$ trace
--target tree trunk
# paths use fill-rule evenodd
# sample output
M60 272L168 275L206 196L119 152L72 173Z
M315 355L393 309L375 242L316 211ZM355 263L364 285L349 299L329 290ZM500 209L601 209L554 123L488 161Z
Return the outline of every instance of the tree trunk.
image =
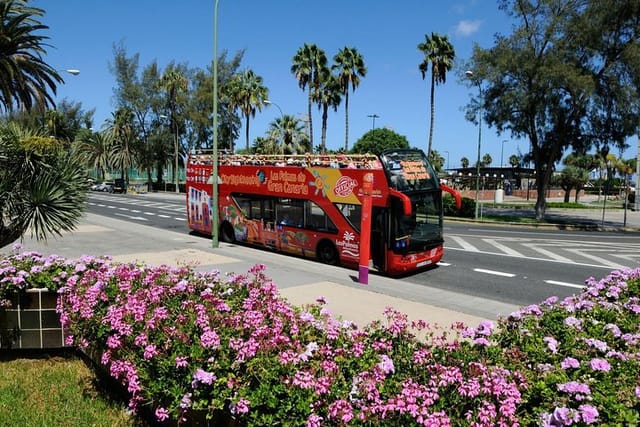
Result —
M328 114L327 113L328 107L329 106L325 105L323 107L322 120L321 145L321 149L323 153L325 151L327 122L327 118Z
M246 138L246 148L247 154L249 151L249 116L247 113L246 117L245 140Z
M431 78L430 99L430 123L429 138L428 145L427 158L430 158L432 147L432 143L434 123L435 108L434 101L435 76L432 68Z
M345 94L345 152L349 151L348 150L348 144L349 126L348 105L349 104L348 85Z
M309 86L308 103L308 122L309 136L308 134L309 140L309 145L307 148L307 152L313 152L313 136L312 115L312 103L311 86Z

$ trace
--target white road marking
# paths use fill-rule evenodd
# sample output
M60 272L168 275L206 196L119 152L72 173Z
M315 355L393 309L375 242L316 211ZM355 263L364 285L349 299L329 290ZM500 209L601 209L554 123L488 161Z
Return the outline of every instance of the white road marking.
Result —
M620 269L625 268L625 266L609 261L597 256L585 253L584 250L578 249L567 248L566 250L575 254L583 257L589 259L599 262L608 267L616 269ZM590 251L594 251L594 249L589 249Z
M553 285L568 287L580 289L582 289L586 287L585 285L580 285L564 282L557 281L553 280L545 280L545 284L546 283Z
M517 275L515 274L502 272L498 271L490 270L475 268L474 271L481 273L490 274L498 276L507 277L514 277Z
M573 263L573 261L556 253L550 251L546 249L539 247L537 243L532 243L528 244L524 243L522 245L529 248L534 251L547 256L553 260L565 262L569 263Z
M478 252L480 251L474 246L469 243L462 238L458 236L448 236L449 239L453 240L461 246L461 248L467 251Z
M506 254L518 257L524 257L524 255L517 251L502 244L498 242L494 239L485 239L487 238L483 239L482 240L491 245L502 251Z
M448 266L452 265L450 263L442 262L438 262L437 265L442 266Z
M143 221L147 221L147 219L142 217L127 215L119 213L115 213L116 216L122 216L130 219Z

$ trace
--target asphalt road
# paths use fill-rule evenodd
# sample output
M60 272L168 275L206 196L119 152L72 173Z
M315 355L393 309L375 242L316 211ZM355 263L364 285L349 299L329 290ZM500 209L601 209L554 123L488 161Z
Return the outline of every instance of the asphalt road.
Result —
M445 228L445 256L440 264L432 269L398 279L398 282L455 292L520 306L537 303L552 295L562 297L578 293L589 277L600 279L613 270L626 267L634 268L640 266L640 233L589 232L551 229L534 229L526 227L497 227L484 224L447 222ZM188 234L184 195L160 194L122 195L118 194L90 193L88 208L89 212L167 230Z

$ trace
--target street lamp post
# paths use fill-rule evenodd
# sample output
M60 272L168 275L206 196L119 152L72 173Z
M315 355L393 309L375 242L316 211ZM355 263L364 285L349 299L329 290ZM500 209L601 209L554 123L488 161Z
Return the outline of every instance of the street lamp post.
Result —
M263 103L269 105L273 105L277 107L280 113L281 117L285 116L284 115L282 110L279 105L267 99L267 100L262 101L265 102Z
M449 153L450 155L449 151L442 151L447 154L447 169L451 168L450 167L449 162Z
M214 9L214 19L213 74L213 120L212 149L212 213L212 248L218 248L219 244L219 228L218 185L218 143L217 145L218 123L217 117L218 109L218 66L217 43L218 4L220 0L215 0Z
M76 69L61 69L57 71L63 71L75 76L79 75L80 74L80 70Z
M375 119L380 117L380 116L374 113L375 114L371 114L367 116L371 118L372 118L372 130L376 129L375 128Z
M503 163L504 144L504 143L508 141L505 140L502 140L501 151L501 169L504 166Z
M478 116L478 149L477 153L476 174L475 204L475 219L478 219L479 190L480 182L480 166L481 144L482 103L482 89L479 80L475 80L473 71L467 70L465 73L466 76L473 81L478 85L480 98Z

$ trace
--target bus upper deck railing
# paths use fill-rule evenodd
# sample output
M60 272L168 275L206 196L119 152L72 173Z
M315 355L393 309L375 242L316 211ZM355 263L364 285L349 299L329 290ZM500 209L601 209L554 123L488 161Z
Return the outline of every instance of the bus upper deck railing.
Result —
M370 154L354 154L350 155L342 154L315 154L293 155L279 154L273 155L251 154L247 155L237 154L232 154L220 151L218 155L218 164L237 166L246 165L285 166L314 167L340 168L363 169L382 169L382 166L377 156ZM201 151L191 154L190 159L190 164L203 165L211 165L213 161L213 156L209 149L209 152Z

